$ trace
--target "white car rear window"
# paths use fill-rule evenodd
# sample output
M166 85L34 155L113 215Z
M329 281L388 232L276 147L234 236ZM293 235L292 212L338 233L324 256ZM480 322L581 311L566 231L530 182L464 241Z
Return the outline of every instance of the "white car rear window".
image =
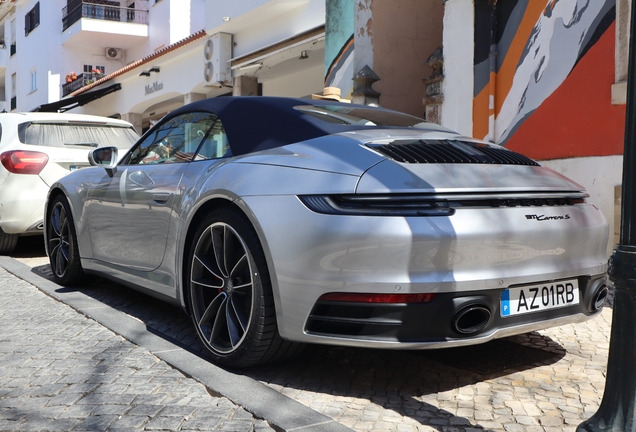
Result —
M28 122L19 125L18 132L20 141L25 144L58 147L90 147L115 146L121 149L127 149L131 147L139 137L135 131L129 127L120 127L112 125L82 124L73 124L35 123Z

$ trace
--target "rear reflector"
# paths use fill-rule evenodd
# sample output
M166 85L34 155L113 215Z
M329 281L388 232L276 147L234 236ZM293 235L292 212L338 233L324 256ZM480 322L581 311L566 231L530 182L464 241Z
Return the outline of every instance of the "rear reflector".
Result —
M426 303L432 301L436 294L379 294L357 293L329 293L321 296L318 301L332 301L347 302L370 303Z
M0 161L2 164L9 172L17 174L39 174L48 162L48 156L44 153L29 151L10 151L0 154Z

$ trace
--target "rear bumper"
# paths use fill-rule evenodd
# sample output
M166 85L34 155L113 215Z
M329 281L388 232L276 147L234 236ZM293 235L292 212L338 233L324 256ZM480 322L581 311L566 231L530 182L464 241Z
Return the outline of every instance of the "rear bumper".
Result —
M321 338L337 338L355 344L406 344L414 348L429 348L443 345L448 346L476 343L507 335L536 330L538 322L543 329L555 323L577 322L596 315L601 309L599 297L605 298L607 291L607 279L601 276L579 278L580 301L577 305L556 309L505 317L501 313L501 303L502 289L479 292L443 293L437 294L433 300L427 303L399 304L378 304L325 301L318 301L314 306L305 326L305 334Z
M42 232L41 228L43 221L44 205L49 187L44 182L38 175L9 175L7 179L0 189L0 227L5 233L12 234L26 234Z

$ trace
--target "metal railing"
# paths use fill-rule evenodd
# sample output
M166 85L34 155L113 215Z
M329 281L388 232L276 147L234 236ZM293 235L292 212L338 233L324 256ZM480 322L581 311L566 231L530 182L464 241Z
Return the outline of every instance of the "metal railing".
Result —
M111 21L144 24L148 24L148 17L149 13L148 9L131 8L108 5L109 4L101 4L97 1L92 2L83 2L69 11L67 6L63 8L63 31L82 18L87 18Z
M86 85L90 84L102 78L105 75L102 73L98 73L93 72L89 73L84 73L77 75L76 79L70 82L64 83L62 86L62 97L66 96L81 88Z

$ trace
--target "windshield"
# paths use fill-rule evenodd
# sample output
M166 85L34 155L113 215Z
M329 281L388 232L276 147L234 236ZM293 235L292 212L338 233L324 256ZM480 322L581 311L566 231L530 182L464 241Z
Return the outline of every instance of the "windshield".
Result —
M139 137L133 128L113 125L64 123L38 123L28 122L18 125L18 133L20 141L25 144L58 147L86 147L93 148L105 146L114 146L122 150L128 150Z
M430 130L435 130L449 132L449 130L443 127L411 115L389 110L354 106L330 105L306 105L293 107L296 109L313 117L326 122L337 124L376 127L403 127Z

